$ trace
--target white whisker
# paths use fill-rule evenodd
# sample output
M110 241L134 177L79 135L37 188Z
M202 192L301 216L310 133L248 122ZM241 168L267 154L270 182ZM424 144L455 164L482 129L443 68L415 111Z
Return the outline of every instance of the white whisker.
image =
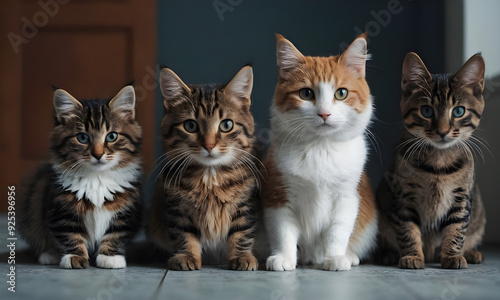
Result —
M244 154L243 155L248 157L250 162L253 164L256 170L260 169L256 166L254 161L258 162L261 165L262 169L266 174L267 176L267 171L262 161L252 154L245 150L234 147L230 147L231 149L239 151ZM260 176L265 180L265 177L259 172Z

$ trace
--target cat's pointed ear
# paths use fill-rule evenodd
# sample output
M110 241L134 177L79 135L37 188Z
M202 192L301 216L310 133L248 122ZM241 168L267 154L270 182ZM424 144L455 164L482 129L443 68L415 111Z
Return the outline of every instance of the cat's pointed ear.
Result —
M453 79L456 84L461 86L478 87L483 91L484 87L485 63L482 55L478 53L474 55L470 58L467 61L460 69L456 74Z
M304 57L302 53L288 40L281 35L276 33L277 45L276 52L277 58L278 72L281 77L286 77L289 72L301 65L304 61Z
M190 95L191 91L189 87L169 68L163 68L160 73L160 88L164 99L163 103L165 108L167 108L172 105L173 105L172 100L173 101L182 95Z
M247 65L242 68L223 89L223 93L231 100L246 104L249 106L251 103L251 94L253 86L253 70L251 66Z
M362 34L357 37L341 55L338 61L341 63L359 77L365 77L366 69L366 62L368 58L367 47L366 34Z
M128 85L121 89L109 102L109 106L114 113L116 113L123 118L135 119L135 107L136 101L135 90L132 85Z
M54 102L55 113L57 120L61 121L65 119L69 119L72 117L76 116L78 111L83 108L82 104L76 99L66 91L62 89L56 89L54 92L53 102Z
M402 80L401 85L403 90L406 90L408 87L416 85L427 86L427 83L432 80L432 76L419 56L415 52L411 52L407 54L403 63L402 74Z

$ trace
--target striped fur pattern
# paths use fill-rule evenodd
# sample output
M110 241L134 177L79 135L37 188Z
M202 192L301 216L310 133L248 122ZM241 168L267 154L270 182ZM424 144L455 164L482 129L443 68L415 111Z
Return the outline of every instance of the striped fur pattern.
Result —
M42 264L60 264L61 267L73 269L86 268L95 257L96 266L102 268L122 268L126 266L125 248L140 226L141 202L141 165L140 160L141 138L141 128L135 119L135 93L132 86L125 86L112 100L77 100L64 90L58 88L54 94L55 118L53 127L50 133L50 159L41 165L38 169L25 183L24 195L20 202L21 232Z
M257 261L252 251L254 243L256 216L256 191L259 172L254 154L254 123L250 108L250 99L253 82L253 75L251 66L244 66L227 85L187 85L171 70L166 68L161 71L160 84L164 99L165 114L161 126L162 140L165 153L162 157L163 168L157 183L157 190L152 205L148 232L151 238L162 248L172 254L168 261L168 268L175 270L197 270L201 268L203 253L203 262L216 264L225 259L230 269L245 270L257 270Z
M406 130L403 134L396 152L394 165L379 188L377 199L381 214L379 245L381 248L379 252L381 261L386 264L399 263L399 268L420 269L425 267L425 262L440 261L443 268L455 269L466 268L468 263L481 263L482 255L476 248L481 240L486 222L485 214L478 187L474 182L474 165L473 154L475 137L471 134L479 124L484 107L483 92L485 63L479 53L471 57L455 75L431 75L420 58L414 53L409 53L405 58L403 69L401 110Z
M268 176L262 191L262 201L264 208L264 221L271 251L266 263L267 270L282 271L295 269L298 261L304 264L321 264L323 269L335 271L348 270L362 259L366 258L375 245L377 226L377 214L374 197L369 181L364 171L367 149L364 133L371 119L372 101L368 85L365 79L365 67L367 56L366 35L359 36L342 55L327 57L316 57L304 56L284 37L277 35L278 82L271 111L272 116L271 123L275 138L270 152L264 162Z

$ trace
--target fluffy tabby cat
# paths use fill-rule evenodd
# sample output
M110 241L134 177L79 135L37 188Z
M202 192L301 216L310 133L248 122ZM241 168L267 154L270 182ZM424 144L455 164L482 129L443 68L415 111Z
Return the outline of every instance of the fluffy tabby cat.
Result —
M455 75L430 74L421 59L414 53L409 53L406 57L403 66L401 109L406 130L402 135L394 164L390 172L379 188L377 199L381 210L380 233L381 253L384 257L385 263L394 264L399 261L399 268L419 269L424 268L424 262L432 262L440 258L442 268L458 269L467 267L467 263L481 263L482 255L476 249L483 235L486 221L485 214L478 187L474 183L474 162L471 149L474 138L472 134L479 123L484 107L483 93L485 64L481 55L477 54L471 57Z
M196 270L201 268L202 254L204 264L210 256L210 263L219 263L218 259L225 256L230 269L245 270L256 270L257 261L252 252L254 241L256 201L255 196L258 170L254 162L254 121L250 110L253 75L251 66L244 66L227 85L186 85L171 69L163 68L160 75L160 84L164 99L165 115L162 121L161 127L165 166L158 181L156 194L153 201L148 233L158 245L174 255L168 260L168 268L175 270Z
M277 34L278 81L271 110L271 124L276 138L264 163L269 177L263 187L262 200L265 211L265 224L272 252L266 263L267 269L277 271L294 270L298 259L302 263L322 264L325 270L348 270L368 255L375 244L377 228L377 214L373 194L367 177L363 170L367 153L367 148L364 134L372 116L372 101L369 88L365 78L365 66L367 58L366 35L359 35L342 55L323 57L304 56L283 36Z
M141 128L135 119L135 92L132 86L125 86L112 100L77 100L64 90L58 88L54 94L55 115L53 128L50 133L50 159L41 165L27 182L20 210L20 229L23 236L37 255L41 264L59 264L63 268L86 268L94 252L96 266L102 268L122 268L126 266L125 253L125 246L140 226L141 194L141 165L140 161L141 135Z

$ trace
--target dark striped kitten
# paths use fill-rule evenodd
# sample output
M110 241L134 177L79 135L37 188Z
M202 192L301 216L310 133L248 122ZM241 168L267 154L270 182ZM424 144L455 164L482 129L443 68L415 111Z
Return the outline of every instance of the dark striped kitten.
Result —
M96 253L95 266L102 268L122 268L126 266L125 247L140 226L141 196L141 164L140 160L141 136L141 128L135 119L135 92L133 86L126 86L111 100L91 100L79 101L64 90L58 88L54 94L55 120L50 135L50 160L42 164L31 178L26 183L26 188L21 204L21 233L38 257L41 264L59 264L64 268L86 268L89 264L89 259Z
M474 162L472 153L473 131L479 124L484 107L483 93L485 64L481 54L473 55L455 75L430 74L421 59L414 53L409 53L406 57L403 66L401 109L406 129L401 138L393 168L381 185L378 192L378 204L381 212L380 225L380 239L381 255L385 256L385 263L396 263L399 257L399 268L418 269L424 268L424 262L433 262L440 259L442 268L456 269L466 268L468 263L482 263L482 254L476 249L482 238L486 221L485 214L478 187L474 182Z
M168 268L175 270L196 270L201 268L202 252L206 264L208 256L212 258L211 263L218 263L218 259L225 256L230 269L245 270L256 270L257 261L253 254L256 201L255 196L258 171L254 161L254 121L250 110L253 75L251 66L244 66L227 85L186 85L174 72L167 68L162 69L160 76L160 85L164 98L165 114L162 121L161 127L165 166L160 174L150 216L149 235L158 245L174 255L168 260Z

